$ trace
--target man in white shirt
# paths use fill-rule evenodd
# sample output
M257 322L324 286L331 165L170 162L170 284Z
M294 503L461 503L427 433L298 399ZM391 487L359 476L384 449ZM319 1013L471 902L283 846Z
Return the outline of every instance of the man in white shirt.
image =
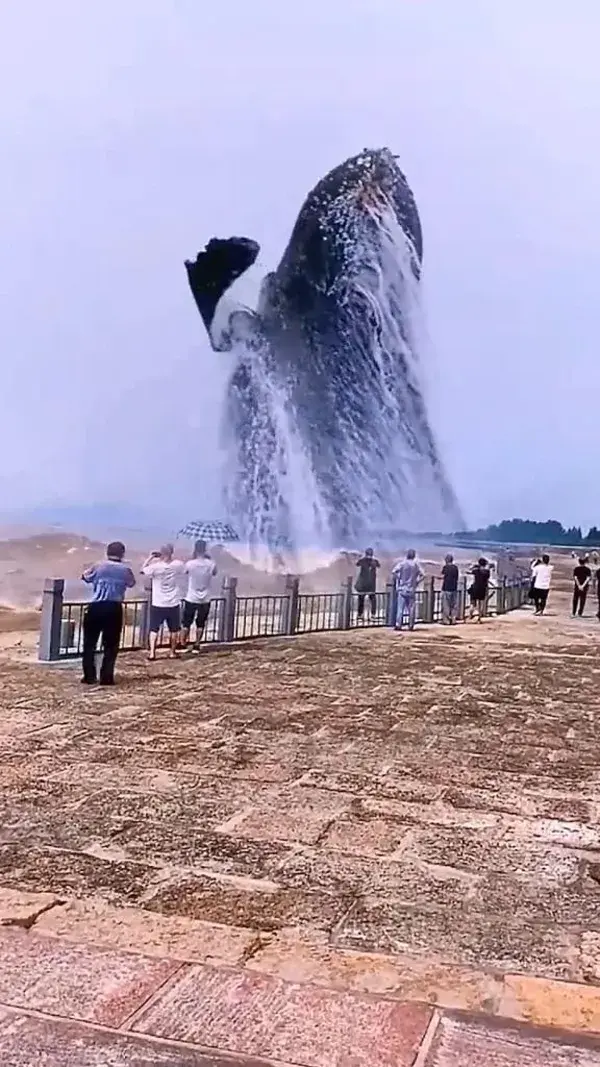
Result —
M544 612L548 597L550 587L553 568L550 564L550 558L547 554L543 554L541 562L535 564L533 568L533 590L535 606L535 615L541 616Z
M153 552L143 564L142 574L151 578L152 583L150 612L149 641L149 660L155 660L158 634L163 624L167 626L170 636L170 655L173 659L178 655L181 621L181 604L183 591L182 587L185 579L185 571L183 562L175 558L173 545L167 543L157 552Z
M198 539L195 543L193 558L185 564L185 571L188 581L183 610L182 643L186 646L192 624L196 622L196 634L195 649L199 651L204 628L210 611L211 599L211 591L213 580L217 574L217 568L207 551L206 541Z

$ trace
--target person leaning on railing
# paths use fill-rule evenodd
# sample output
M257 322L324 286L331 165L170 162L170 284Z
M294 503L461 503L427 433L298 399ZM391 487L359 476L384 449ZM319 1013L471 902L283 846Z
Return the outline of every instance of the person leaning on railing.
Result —
M83 627L83 676L81 680L83 684L95 684L97 680L95 656L98 639L102 636L103 656L100 673L100 685L113 685L115 664L118 652L123 622L123 610L122 603L127 589L135 586L136 580L131 567L124 562L125 546L116 540L107 546L106 559L85 570L82 575L83 581L93 586L93 597L84 614Z
M362 618L364 614L365 599L368 595L372 617L377 614L377 598L376 593L377 571L380 566L379 560L375 559L373 548L368 547L365 551L364 555L357 560L356 565L359 571L355 584L355 590L358 595L358 618Z
M409 549L404 560L397 562L391 570L397 593L397 605L395 625L395 629L400 632L403 628L405 614L408 619L408 627L410 631L414 630L416 615L416 599L417 589L424 579L424 572L416 557L415 549Z
M459 571L458 567L454 562L453 555L449 554L445 558L445 562L441 572L442 584L442 621L444 625L451 625L457 622L459 594L458 592L459 580Z
M470 610L469 617L472 622L475 616L480 624L486 607L489 589L491 574L490 566L485 558L481 557L471 570L472 581L468 590L470 598Z

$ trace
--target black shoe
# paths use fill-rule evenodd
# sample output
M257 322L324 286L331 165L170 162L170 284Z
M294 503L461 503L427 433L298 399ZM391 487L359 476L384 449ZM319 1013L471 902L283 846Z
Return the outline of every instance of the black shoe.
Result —
M115 684L114 679L100 679L100 685L103 686L112 686Z
M97 679L95 678L90 678L82 677L80 680L82 684L93 685L97 684Z

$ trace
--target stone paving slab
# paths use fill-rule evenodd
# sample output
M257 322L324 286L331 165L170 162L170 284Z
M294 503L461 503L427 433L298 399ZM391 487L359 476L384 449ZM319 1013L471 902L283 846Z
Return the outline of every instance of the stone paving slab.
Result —
M558 847L545 846L534 841L531 835L527 841L527 847L492 831L488 832L484 838L476 831L464 828L456 829L444 836L437 831L421 830L416 833L411 852L418 858L431 863L476 872L485 870L502 875L511 874L514 878L554 885L568 884L577 881L581 863L578 856Z
M236 826L236 835L261 840L313 844L322 837L333 820L351 807L353 796L305 786L265 796L263 802Z
M235 1058L208 1051L158 1042L148 1039L95 1029L71 1021L27 1016L13 1011L3 1011L0 1007L0 1062L3 1067L33 1067L38 1064L48 1067L268 1067L263 1061Z
M468 900L463 908L454 904L449 908L421 909L384 897L366 897L357 902L336 936L336 946L349 950L440 958L450 963L506 972L522 971L558 979L572 978L573 960L577 954L578 934L567 927L558 927L550 921L533 924L520 916L514 918L509 914L493 914L477 911Z
M0 1003L117 1027L121 1025L170 977L183 965L169 960L148 959L139 955L105 952L94 948L30 935L20 929L0 930Z
M158 957L198 963L208 963L214 966L233 966L240 963L259 942L256 932L246 928L212 924L179 916L167 916L137 908L117 908L98 900L74 900L41 913L36 923L36 932L43 935L65 938L71 941L90 944L120 952L135 952ZM38 914L42 905L35 903L35 894L28 905L22 905L19 912ZM0 892L0 916L2 913L2 896ZM16 913L16 905L12 905L11 914Z
M261 946L246 962L247 969L294 982L305 982L355 993L379 995L451 1008L494 1013L504 992L503 982L497 975L446 964L438 960L339 951L327 943L302 940L293 932L278 934Z
M340 993L307 985L292 984L255 974L231 973L196 966L182 976L157 1002L141 1013L133 1027L136 1032L218 1048L227 1052L294 1062L309 1067L411 1067L431 1018L431 1009L426 1006Z
M13 926L28 929L46 912L62 902L54 894L46 893L28 893L20 891L0 888L0 927Z
M538 1025L545 1025L570 1029L585 1032L600 1033L600 988L567 982L558 983L522 975L507 975L504 981L504 993L499 1008L501 1014L518 1020L533 1021Z
M213 869L220 873L258 878L270 876L291 854L289 847L272 839L256 841L246 838L235 839L228 835L210 832L166 822L162 824L138 823L118 834L113 840L114 845L122 850L127 859L150 865Z
M600 1067L600 1043L590 1042L575 1037L553 1035L547 1031L535 1031L501 1026L487 1020L483 1022L451 1017L442 1017L427 1055L421 1061L420 1067Z
M281 889L271 883L251 880L217 878L199 874L170 882L146 900L146 907L150 910L169 915L180 915L213 923L232 924L268 932L287 927L301 927L329 932L339 924L352 906L353 896L341 894L334 896L316 891L302 891L291 889Z
M139 900L142 895L149 890L156 878L156 870L134 863L129 863L81 852L66 851L49 847L37 847L21 841L0 846L0 885L6 888L36 892L47 892L66 897L73 895L86 896L100 894L112 903L130 904Z

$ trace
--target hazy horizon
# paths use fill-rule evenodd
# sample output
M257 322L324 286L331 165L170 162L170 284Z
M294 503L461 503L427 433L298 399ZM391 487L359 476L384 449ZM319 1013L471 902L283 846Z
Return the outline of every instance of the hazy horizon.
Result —
M74 0L57 0L46 8L25 0L0 12L0 131L6 151L0 181L3 246L0 268L0 317L4 370L0 406L0 508L15 511L52 501L78 505L126 501L190 518L219 513L218 403L228 364L208 348L182 266L213 235L245 234L260 241L263 272L277 263L305 194L328 169L365 146L390 145L415 192L424 229L423 293L429 343L425 357L434 427L470 528L515 516L587 526L598 524L596 479L591 459L598 437L594 392L600 385L595 349L600 317L593 279L600 269L600 156L593 146L600 111L599 8L589 0L549 1L435 0L331 0L290 9L271 0L228 0L207 11L192 0L132 0L89 7Z

